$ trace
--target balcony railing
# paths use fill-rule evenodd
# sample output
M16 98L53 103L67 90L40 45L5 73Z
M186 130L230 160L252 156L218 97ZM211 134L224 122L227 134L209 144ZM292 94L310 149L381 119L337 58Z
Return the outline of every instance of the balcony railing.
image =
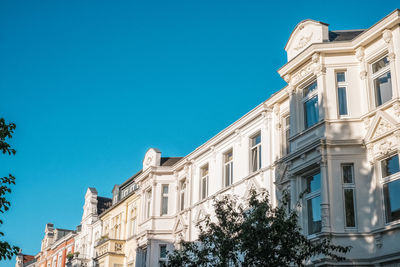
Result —
M95 247L96 247L96 257L99 257L109 253L124 255L124 250L125 240L111 239L107 237L104 237L98 241Z

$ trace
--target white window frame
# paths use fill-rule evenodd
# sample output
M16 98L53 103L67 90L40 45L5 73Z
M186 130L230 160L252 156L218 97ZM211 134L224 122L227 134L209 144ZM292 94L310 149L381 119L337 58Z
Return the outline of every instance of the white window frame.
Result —
M347 163L342 163L340 166L341 171L342 185L343 208L344 220L344 228L347 229L356 229L357 227L357 210L356 197L355 176L354 163L346 162ZM354 220L354 226L347 226L346 207L345 190L352 190L353 192L353 200ZM351 166L352 170L352 182L350 183L345 183L344 178L344 167L346 166Z
M390 101L390 100L387 101L379 105L378 106L377 99L377 91L375 87L375 79L376 79L388 72L390 72L390 75L392 75L392 72L390 66L390 61L387 53L386 53L383 55L378 57L376 60L372 61L371 62L369 65L371 76L371 80L372 88L373 92L372 92L374 97L373 98L375 107L377 107L381 106ZM388 58L388 60L389 64L383 68L378 71L374 73L373 70L373 65L383 59L385 58ZM391 80L392 99L393 99L393 85Z
M130 231L130 235L131 237L136 235L137 219L137 210L135 206L133 209L132 207L131 214Z
M318 93L319 87L317 79L315 77L306 83L302 86L302 99L301 101L303 113L303 124L304 130L308 129L312 127L318 123L321 119L319 115L319 108L320 110L319 103L319 98ZM306 106L306 102L307 102L314 98L315 97L317 98L318 108L317 113L318 115L318 119L316 123L307 127L307 114L306 116L307 111ZM317 85L317 87L314 91L310 92L306 95L304 93L306 88L307 88L314 83L318 84Z
M208 197L209 189L209 164L207 163L200 168L200 199L202 200L207 198Z
M261 169L262 167L262 154L261 156L262 150L262 140L261 131L256 132L258 133L253 134L250 138L250 173L253 173ZM254 155L253 150L256 150L257 152L256 154L255 152L256 158L256 166L257 166L255 170L253 169L254 163L253 165L254 160L253 155ZM257 136L260 136L260 142L257 144L253 145L253 140L256 140Z
M151 216L151 208L152 204L151 206L152 198L152 188L149 189L144 192L146 192L145 197L146 199L145 206L146 204L145 209L145 219L149 219Z
M186 179L184 178L179 181L179 211L183 211L186 207L186 187L187 187L186 183Z
M351 116L350 115L349 109L349 105L348 96L349 98L348 91L347 72L347 70L345 69L337 69L339 70L335 70L336 91L337 99L337 113L339 118L343 118ZM339 88L345 88L346 96L345 102L347 114L340 114L340 105ZM338 73L344 73L345 81L338 81L337 77Z
M400 180L400 171L391 175L384 177L382 175L382 162L396 155L398 156L399 164L400 166L400 154L396 153L393 153L388 156L384 158L379 161L379 171L381 179L382 195L384 218L384 221L386 225L395 224L400 222L400 219L389 221L387 220L388 216L386 207L385 198L384 185L388 184L395 181Z
M162 184L161 189L161 201L160 214L161 216L166 215L168 215L169 194L169 184ZM165 200L167 209L165 213L164 212L163 208L164 206L164 202ZM164 187L168 188L167 189L167 193L164 193Z
M233 149L231 148L223 154L223 158L224 162L223 167L223 183L224 187L227 187L233 184ZM231 154L232 155L230 159L229 158L229 154ZM227 170L228 168L228 172Z
M168 256L167 258L168 251L167 248L167 244L159 244L159 266L166 266L164 265L168 262L167 261ZM160 257L162 256L161 253L162 250L160 249L163 247L165 247L166 255L165 257Z

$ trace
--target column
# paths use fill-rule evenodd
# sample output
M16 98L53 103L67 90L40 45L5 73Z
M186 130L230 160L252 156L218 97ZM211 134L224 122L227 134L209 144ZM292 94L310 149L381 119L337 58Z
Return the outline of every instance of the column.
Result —
M320 162L321 184L321 221L322 227L321 232L330 232L330 219L329 190L329 186L328 173L326 156L324 154L324 149L321 149L321 156L322 158Z

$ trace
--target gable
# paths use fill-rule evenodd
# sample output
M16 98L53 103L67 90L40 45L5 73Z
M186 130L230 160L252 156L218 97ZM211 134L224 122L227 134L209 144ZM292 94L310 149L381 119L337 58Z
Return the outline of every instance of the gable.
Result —
M329 35L328 24L308 19L301 22L297 25L290 36L288 41L285 47L287 54L288 62L298 54L304 50L310 45L314 43L321 43L329 40Z
M385 135L390 132L396 128L397 122L390 115L385 112L381 111L378 111L372 122L370 127L369 128L365 137L365 142L368 143L376 139Z
M248 199L250 196L250 194L251 190L255 190L256 192L260 192L261 190L261 188L256 179L257 178L253 178L247 181L246 190L243 196L244 199Z

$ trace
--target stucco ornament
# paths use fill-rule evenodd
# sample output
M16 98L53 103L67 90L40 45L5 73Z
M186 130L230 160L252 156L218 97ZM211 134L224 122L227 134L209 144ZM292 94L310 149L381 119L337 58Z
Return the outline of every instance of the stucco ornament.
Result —
M386 139L382 141L378 146L379 153L382 155L387 155L391 150L392 146L392 142L387 139Z
M294 47L295 50L299 50L304 48L308 44L309 44L313 34L313 32L312 32L305 36L302 36L299 40L296 46L297 47Z
M383 135L392 129L392 125L388 122L382 119L381 119L376 129L374 137L378 137Z

